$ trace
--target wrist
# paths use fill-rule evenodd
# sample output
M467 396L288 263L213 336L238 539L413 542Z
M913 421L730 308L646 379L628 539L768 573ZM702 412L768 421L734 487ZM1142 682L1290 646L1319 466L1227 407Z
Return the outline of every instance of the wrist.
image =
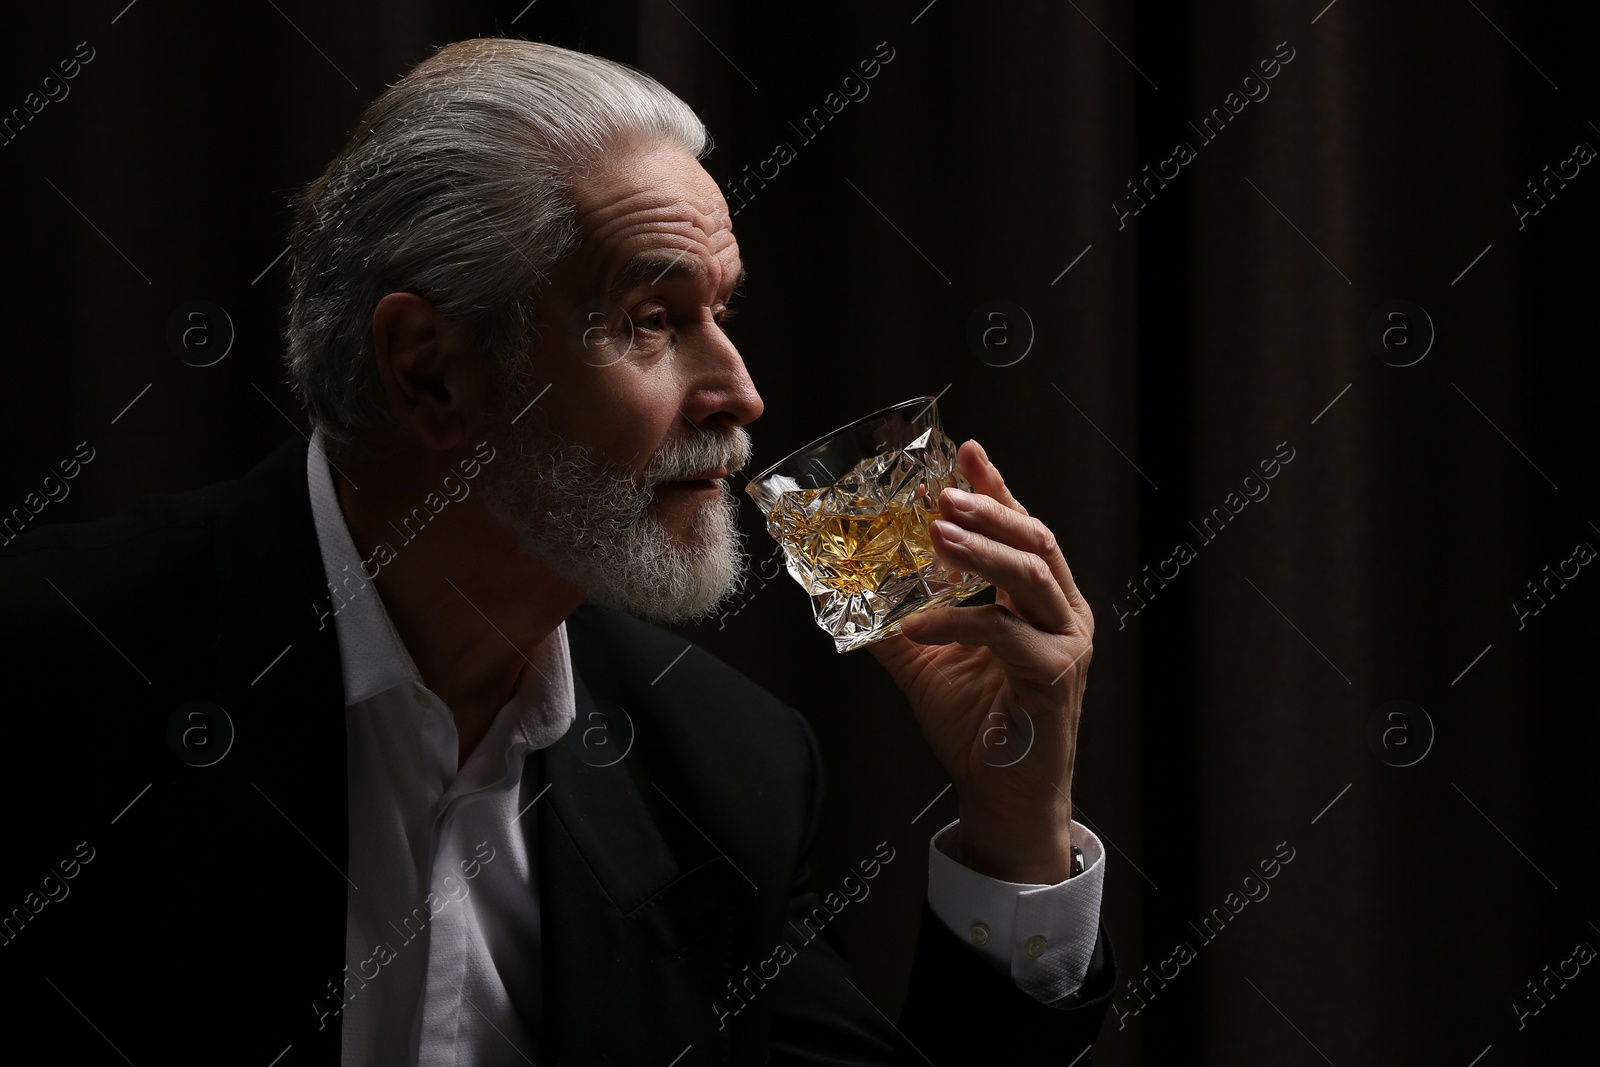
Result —
M1038 885L1054 885L1067 880L1075 872L1069 804L1060 809L1028 819L996 819L985 814L969 812L964 806L956 830L954 857L961 864L978 873L1007 882Z

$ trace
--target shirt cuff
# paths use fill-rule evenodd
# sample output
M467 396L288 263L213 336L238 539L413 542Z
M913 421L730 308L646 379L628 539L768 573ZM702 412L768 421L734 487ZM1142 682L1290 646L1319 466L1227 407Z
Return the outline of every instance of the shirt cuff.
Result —
M1048 1005L1072 994L1082 986L1097 937L1105 864L1102 844L1093 832L1075 820L1071 825L1071 840L1084 854L1085 872L1054 885L1012 883L982 875L953 859L958 819L932 836L929 849L929 906L945 925L1034 999Z

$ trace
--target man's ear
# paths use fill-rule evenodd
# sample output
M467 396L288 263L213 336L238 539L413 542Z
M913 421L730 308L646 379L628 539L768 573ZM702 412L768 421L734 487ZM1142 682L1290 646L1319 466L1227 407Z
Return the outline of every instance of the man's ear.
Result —
M383 297L373 310L372 337L376 367L387 402L401 432L415 436L432 449L446 451L460 443L474 414L470 407L481 400L484 389L482 364L465 331L448 321L425 298L410 292L393 292Z

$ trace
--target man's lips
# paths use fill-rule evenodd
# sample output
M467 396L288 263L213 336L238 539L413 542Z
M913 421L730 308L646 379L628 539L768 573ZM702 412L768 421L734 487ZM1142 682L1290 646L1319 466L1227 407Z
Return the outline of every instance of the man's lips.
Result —
M665 483L666 487L690 492L718 494L723 490L721 480L699 479L697 480L679 480Z
M727 466L703 472L689 478L669 480L660 484L663 489L673 489L696 494L704 494L708 496L721 494L723 490L723 480L731 473Z
M673 480L664 484L678 488L692 490L708 490L721 491L721 480L729 476L730 470L727 466L704 472L690 478Z
M695 474L688 478L677 480L681 482L707 482L728 477L731 472L729 467L725 466Z

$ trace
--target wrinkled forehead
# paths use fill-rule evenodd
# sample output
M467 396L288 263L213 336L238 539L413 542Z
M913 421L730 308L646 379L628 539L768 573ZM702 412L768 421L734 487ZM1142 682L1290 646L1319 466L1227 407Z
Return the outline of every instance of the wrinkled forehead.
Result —
M571 193L580 240L571 261L573 283L591 295L608 295L625 267L644 258L677 262L690 271L702 274L716 291L734 288L741 267L728 206L714 180L692 156L673 145L648 149L630 148L612 151L572 182Z

